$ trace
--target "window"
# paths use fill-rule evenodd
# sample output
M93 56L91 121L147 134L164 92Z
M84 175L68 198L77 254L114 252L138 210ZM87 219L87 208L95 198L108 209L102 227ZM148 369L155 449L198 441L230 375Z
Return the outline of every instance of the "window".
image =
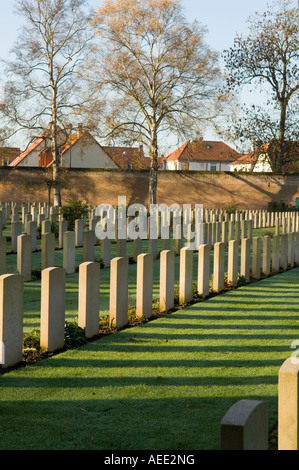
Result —
M210 171L217 171L217 166L216 165L212 165L211 163L210 167Z

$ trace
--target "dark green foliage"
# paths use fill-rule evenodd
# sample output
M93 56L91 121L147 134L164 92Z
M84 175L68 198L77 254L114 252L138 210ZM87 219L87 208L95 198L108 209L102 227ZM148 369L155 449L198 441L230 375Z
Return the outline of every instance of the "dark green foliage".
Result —
M232 215L230 214L234 214L236 213L238 209L238 205L237 204L233 204L229 206L225 209L225 210L227 214Z
M51 224L51 233L54 233L56 239L59 235L59 225L57 223L53 222ZM37 228L37 238L40 239L41 239L42 229L41 225L38 225Z
M88 215L88 205L82 201L80 200L76 200L68 199L68 204L61 207L61 214L63 217L68 223L68 230L70 231L74 231L75 227L75 222L77 219L81 219Z
M32 274L32 278L33 282L35 280L40 280L41 278L41 268L37 269L32 269L31 274Z
M296 207L289 205L282 201L272 201L268 203L268 209L266 209L270 212L275 212L294 211L298 211L299 209L298 207Z
M58 223L52 222L51 225L51 233L54 233L56 239L57 237L58 239L59 233L59 227Z
M277 212L285 211L287 209L287 205L282 201L272 201L268 203L268 211Z
M238 275L237 285L238 287L243 286L245 286L247 283L245 276L240 275L240 272Z
M85 342L87 342L83 329L78 326L75 322L71 323L72 322L66 322L65 325L65 345L66 349L73 349L87 343Z
M29 333L24 335L23 338L23 348L26 349L34 349L38 350L40 347L40 330L38 329L34 329Z

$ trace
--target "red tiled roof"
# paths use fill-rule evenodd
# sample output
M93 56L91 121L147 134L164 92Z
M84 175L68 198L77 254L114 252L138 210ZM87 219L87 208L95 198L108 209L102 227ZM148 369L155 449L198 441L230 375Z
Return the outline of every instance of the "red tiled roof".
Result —
M147 169L147 163L142 148L132 147L118 147L104 146L100 145L92 135L87 132L83 133L76 133L71 136L66 143L62 148L61 155L62 155L74 145L78 141L87 137L93 139L99 146L118 167L125 170L127 169L130 164L132 169ZM49 167L53 164L53 160L46 166ZM48 154L48 149L43 149L42 151L43 153L47 152Z
M270 166L272 166L271 157L271 152L269 148L272 143L269 142L263 145L262 145L257 149L254 150L248 154L242 156L230 164L234 166L250 164L252 170L260 155L266 154L269 159ZM283 166L282 173L297 172L299 171L299 144L292 150L292 155L289 159ZM268 155L268 150L270 151Z
M61 156L62 155L80 140L86 138L86 137L91 138L101 147L100 145L92 135L87 132L82 133L81 131L70 136L66 143L62 146L61 152ZM45 165L47 168L51 167L53 163L53 159L50 158L51 152L49 148L43 148L45 149L41 150L40 155L46 157L47 164Z
M62 148L61 152L61 156L76 143L81 139L87 137L93 139L99 146L118 167L124 170L129 168L137 170L146 169L150 169L150 158L144 156L144 152L142 147L118 147L104 146L100 145L92 135L87 132L72 134ZM43 136L42 138L37 139L17 158L12 162L11 166L16 166L25 158L43 141ZM49 147L45 147L39 152L39 156L42 157L39 162L42 162L42 166L51 167L53 163ZM158 167L163 168L163 158L158 158Z
M239 155L236 151L223 142L213 141L206 141L199 140L191 142L189 140L165 158L167 160L183 160L187 161L191 160L200 161L210 161L217 162L215 161L230 162L236 160Z
M80 140L86 138L90 139L89 138L93 139L100 147L100 145L89 132L77 132L79 133L75 133L68 138L67 142L63 145L62 149L61 154L62 155Z
M8 165L11 166L16 166L30 154L37 146L43 142L44 138L43 137L39 137L41 138L38 138L23 152Z
M248 154L243 155L239 158L237 158L234 162L230 163L233 165L244 164L255 164L258 158L261 153L265 153L267 151L269 144L270 143L268 143L263 145L258 149L256 149L251 152Z
M132 169L139 170L143 169L147 169L147 163L144 155L143 148L131 147L117 147L101 146L104 151L118 167L124 170L128 169L128 165L130 165Z
M38 138L33 141L27 148L27 149L11 162L9 166L16 166L23 160L44 141L45 141L45 136L46 138L49 134L49 130L45 130L45 132ZM47 153L49 149L44 147L41 151L42 152L45 150ZM60 127L58 125L57 127L57 131L61 132L62 131Z

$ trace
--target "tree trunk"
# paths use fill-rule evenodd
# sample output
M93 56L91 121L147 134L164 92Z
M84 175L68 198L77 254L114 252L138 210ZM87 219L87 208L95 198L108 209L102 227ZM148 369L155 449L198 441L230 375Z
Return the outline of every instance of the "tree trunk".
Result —
M283 166L285 162L285 138L286 116L286 112L287 104L284 100L282 103L281 101L281 110L280 117L279 134L278 145L277 154L277 166L276 170L280 173L282 172Z
M152 160L151 165L149 179L149 204L156 204L157 197L157 169L153 167L153 162Z
M152 135L150 153L151 165L150 169L149 182L149 205L158 203L157 202L157 189L158 163L157 161L158 155L157 134L156 129L152 130Z
M53 174L54 192L53 190L54 200L53 205L61 207L61 195L59 183L59 165L54 160L53 167Z
M54 82L53 77L53 64L51 61L51 76L52 98L52 119L51 126L51 149L53 161L53 176L54 200L53 202L54 206L61 207L61 198L59 180L59 169L60 163L59 158L57 128L57 88Z
M61 207L61 197L59 179L59 155L57 143L57 132L56 125L53 121L51 124L51 150L53 161L53 189L54 198L53 205Z

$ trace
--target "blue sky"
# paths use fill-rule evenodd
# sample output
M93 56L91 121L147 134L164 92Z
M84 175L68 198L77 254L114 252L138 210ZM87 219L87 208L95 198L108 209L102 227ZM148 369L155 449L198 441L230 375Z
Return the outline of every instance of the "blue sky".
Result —
M272 4L271 0L252 0L249 2L242 0L183 0L182 3L185 9L186 15L190 21L196 19L208 28L207 43L213 48L220 51L231 46L236 33L246 32L247 28L246 22L248 17L256 11L263 12L266 8L268 4ZM18 34L18 28L21 23L21 19L13 13L15 1L11 0L0 0L1 9L0 24L0 57L6 58ZM90 0L89 3L91 7L95 9L103 3L99 0Z
M246 35L248 26L247 21L248 17L257 11L261 13L266 10L269 5L273 5L274 0L252 0L248 2L243 0L181 0L186 14L189 21L196 19L203 25L207 27L208 31L206 38L206 43L212 48L220 52L232 46L236 33ZM5 59L9 57L9 52L18 36L18 29L22 23L21 18L14 13L14 0L0 0L0 58ZM89 0L89 6L95 9L103 3L101 0ZM242 101L249 100L255 100L254 96L244 93ZM205 139L216 140L220 139L217 137L209 134L204 136Z

